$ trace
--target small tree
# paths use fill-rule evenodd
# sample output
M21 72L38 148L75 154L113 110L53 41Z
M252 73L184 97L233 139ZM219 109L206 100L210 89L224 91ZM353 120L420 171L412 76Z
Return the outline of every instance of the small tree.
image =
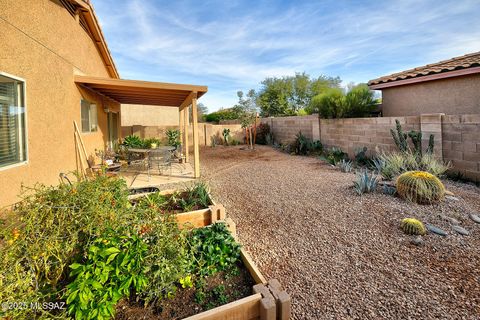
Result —
M240 118L242 128L246 129L246 134L248 143L250 149L254 148L253 143L253 135L249 127L255 123L257 113L256 96L255 92L252 88L247 94L245 98L243 91L238 91L237 94L239 100L236 106L233 108L238 111L240 115L239 120Z
M318 112L323 118L342 118L345 114L345 98L343 93L341 89L336 88L332 88L325 91L325 92L314 97L313 98L310 105L310 109L314 112Z

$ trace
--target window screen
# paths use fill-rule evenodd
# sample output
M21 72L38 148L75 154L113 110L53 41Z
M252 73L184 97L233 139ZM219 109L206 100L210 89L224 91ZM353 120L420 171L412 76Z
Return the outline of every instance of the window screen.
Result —
M15 79L0 75L0 167L22 162L26 160L25 106L23 100L24 83Z

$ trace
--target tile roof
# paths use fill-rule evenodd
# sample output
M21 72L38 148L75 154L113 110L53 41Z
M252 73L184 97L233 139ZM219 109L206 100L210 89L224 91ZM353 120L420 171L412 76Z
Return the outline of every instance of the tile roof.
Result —
M401 80L409 79L414 78L418 78L424 76L435 74L445 73L451 71L476 67L480 67L480 51L478 52L472 53L431 64L400 72L385 76L369 81L367 85L373 85Z

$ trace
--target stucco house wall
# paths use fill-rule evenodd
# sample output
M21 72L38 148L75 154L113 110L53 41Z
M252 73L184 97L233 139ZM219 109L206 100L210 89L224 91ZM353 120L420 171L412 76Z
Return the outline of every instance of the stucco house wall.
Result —
M108 140L107 114L102 110L107 107L113 111L120 111L120 105L114 102L76 85L73 78L75 74L109 77L106 67L92 39L80 25L58 1L46 0L2 0L0 10L0 71L25 79L26 85L26 106L28 150L27 163L13 167L0 168L0 207L18 201L18 195L22 183L26 185L32 185L38 182L46 184L57 184L59 173L72 171L76 169L73 121L81 125L81 98L97 104L98 120L98 131L93 133L81 133L88 154L93 154L95 149L104 148Z
M382 104L383 116L387 117L398 116L410 116L433 113L442 113L454 115L459 114L476 114L480 113L480 74L472 74L474 75L463 76L431 81L420 82L418 83L387 88L382 89Z

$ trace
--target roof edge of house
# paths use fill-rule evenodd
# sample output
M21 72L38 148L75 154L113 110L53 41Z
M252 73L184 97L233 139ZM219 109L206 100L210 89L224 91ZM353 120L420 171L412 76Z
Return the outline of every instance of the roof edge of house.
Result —
M108 72L111 77L119 79L120 77L119 73L109 49L101 28L92 3L91 1L77 0L67 0L70 2L79 7L85 19L89 29L91 32L91 36L104 62L106 68Z
M368 86L372 89L380 89L408 84L442 79L466 75L471 74L480 73L480 51L472 53L426 65L380 77L369 81Z

